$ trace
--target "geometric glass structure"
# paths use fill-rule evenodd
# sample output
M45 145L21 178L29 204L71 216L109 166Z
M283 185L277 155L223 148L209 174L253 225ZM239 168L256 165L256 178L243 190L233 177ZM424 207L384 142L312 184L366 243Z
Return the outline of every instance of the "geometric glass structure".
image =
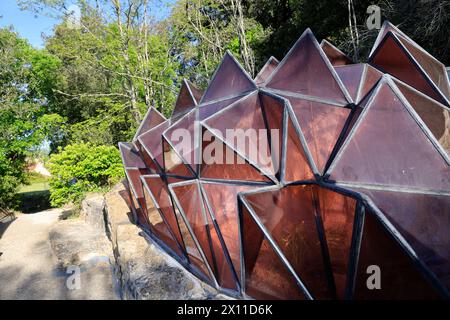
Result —
M131 200L130 205L137 223L164 249L196 276L228 295L239 298L268 299L433 299L450 298L450 85L445 67L394 26L385 22L366 63L355 64L341 51L324 39L320 45L308 28L280 62L272 56L253 80L230 52L226 53L204 93L184 79L171 118L165 119L155 108L150 108L132 142L119 144Z

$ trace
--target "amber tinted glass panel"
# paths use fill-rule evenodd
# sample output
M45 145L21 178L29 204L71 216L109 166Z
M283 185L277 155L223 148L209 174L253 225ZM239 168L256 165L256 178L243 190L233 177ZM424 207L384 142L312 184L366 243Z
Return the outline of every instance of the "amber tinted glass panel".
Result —
M219 111L227 107L238 100L242 98L244 96L238 96L240 97L236 97L211 103L203 104L199 106L198 115L198 120L200 121L205 119L209 117Z
M237 151L263 171L270 175L274 175L274 168L270 154L270 150L268 142L268 135L261 109L259 96L256 92L237 102L232 106L206 120L205 124L214 131L218 131L229 146Z
M256 86L248 76L232 57L227 53L223 59L208 87L202 99L202 103L238 95L248 91L254 90Z
M346 121L350 113L350 109L296 98L289 98L297 120L299 123L313 158L319 171L322 173L334 147L344 127Z
M256 77L255 80L256 85L263 85L263 84L270 76L279 64L279 61L277 60L273 57L271 57L265 64Z
M185 163L196 173L197 168L196 164L200 162L201 153L199 149L202 137L199 121L203 120L236 101L239 98L233 98L221 101L205 104L183 116L180 120L175 123L165 132L165 136L171 143L180 156L183 158Z
M442 105L399 82L396 82L397 86L420 117L450 157L450 109L446 108Z
M203 95L203 91L193 84L193 83L188 80L186 80L187 84L188 85L193 96L197 104L199 104Z
M138 139L143 148L144 148L154 161L156 161L161 168L163 168L163 158L162 137L162 133L170 126L171 120L168 120L163 123L152 129L140 135Z
M189 90L188 85L186 81L183 81L182 84L172 115L172 117L176 117L187 112L196 106L196 101Z
M268 82L267 87L280 90L284 90L323 98L333 100L345 104L347 101L337 81L333 75L334 70L329 67L320 53L320 49L317 45L314 37L311 33L305 32L290 52L281 63Z
M180 120L173 124L170 128L165 131L164 136L171 144L175 149L179 155L183 158L184 162L188 165L193 169L195 168L195 152L197 151L198 145L199 133L195 134L195 129L197 125L196 121L198 118L197 109L195 109L183 116Z
M192 171L188 167L182 160L178 154L174 150L171 145L169 145L163 136L164 159L164 166L166 174L170 174L185 177L193 177L194 175Z
M148 189L152 194L154 199L157 201L159 210L171 232L174 237L182 249L184 247L182 238L177 221L171 199L170 198L168 189L166 185L162 179L158 176L153 176L151 177L145 177L144 179Z
M199 251L185 222L180 213L178 208L176 207L175 212L183 239L187 255L190 262L202 275L211 281L211 276L206 265L206 263L203 259Z
M221 287L233 290L238 290L238 280L236 274L234 273L232 263L228 260L225 252L225 248L222 244L217 231L214 225L208 207L205 203L206 218L208 230L210 235L211 241L211 251L212 251L215 264L216 272L216 277L218 282Z
M152 107L151 106L148 110L146 115L142 121L140 126L139 128L136 132L135 136L133 140L136 140L139 135L166 121L166 119L158 112Z
M357 103L360 103L368 94L375 86L382 76L382 73L376 69L369 65L366 65L366 69L364 79L358 95Z
M145 169L126 168L125 170L130 185L136 198L143 198L143 191L142 184L140 178L141 174L142 175L150 173Z
M256 299L273 299L302 300L306 298L298 286L296 280L283 263L250 215L244 206L242 221L242 232L243 248L245 264L245 280L244 285L246 294Z
M416 268L411 260L396 241L388 233L376 218L371 213L366 213L365 217L357 273L354 298L359 299L417 299L438 298L437 294ZM378 266L380 270L381 289L369 289L367 283L373 284L372 280L367 278L374 272L367 274L367 268L374 265Z
M387 191L356 188L351 188L357 191L366 194L385 215L389 220L401 233L421 259L450 290L450 196L402 192Z
M200 172L200 177L207 178L228 180L255 181L268 182L270 180L254 167L241 157L233 150L227 146L220 140L215 137L210 133L207 140L203 142L202 153L202 162Z
M219 229L219 231L223 238L237 274L240 275L240 250L238 228L237 196L239 192L242 192L256 189L256 186L249 186L213 183L202 182L202 186L207 199L213 211L214 218L216 219Z
M439 94L433 89L424 76L408 57L406 51L401 48L397 42L395 42L392 35L388 34L386 39L372 58L371 63L377 67L381 68L382 71L389 73L420 91L421 91L429 96L442 103L443 101Z
M147 215L144 211L145 205L143 198L136 198L134 191L131 188L131 184L127 176L128 194L129 201L128 203L130 206L131 211L136 215L137 221L134 221L134 215L133 218L133 222L139 223L143 226L148 230L152 229L151 228L150 224L148 222Z
M322 49L333 66L338 66L351 64L352 62L350 58L349 58L342 52L330 43L327 41L322 41L321 46Z
M292 181L312 179L314 175L306 156L304 150L297 132L293 124L291 117L289 115L287 124L288 124L286 139L285 162L285 169L284 180L288 182Z
M353 229L355 211L356 207L356 200L351 198L324 188L314 187L314 191L319 205L319 211L321 215L325 233L326 241L330 258L338 298L344 298L345 289L347 278L348 266Z
M119 143L119 147L121 155L122 160L124 167L130 167L145 168L145 165L139 155L139 152L135 149L133 145L129 143Z
M158 204L154 202L154 200L151 196L148 189L144 185L144 194L147 214L149 222L152 226L151 230L155 236L172 249L177 255L182 256L183 254L178 244L175 240L172 233L170 231L160 213L161 213L158 208Z
M425 134L420 128L402 103L389 86L385 82L369 107L371 109L365 114L351 139L331 173L330 179L345 182L406 186L410 187L441 190L447 190L450 183L450 170L448 165Z
M289 186L278 190L247 195L246 194L245 198L271 236L272 236L286 258L292 266L297 274L316 298L322 299L331 298L333 293L329 289L320 240L316 222L316 209L311 186Z
M362 81L363 72L365 67L364 64L353 64L355 65L340 66L335 68L337 73L344 84L353 100L356 102L361 81Z
M147 169L126 168L125 171L127 179L130 189L130 195L133 201L133 205L136 211L139 223L140 223L148 228L148 220L146 210L142 185L140 178L141 175L144 175L149 173Z
M201 249L204 254L211 269L214 273L215 266L210 244L210 235L208 231L209 228L207 223L205 211L198 184L196 181L185 185L178 186L174 186L173 190L180 204L182 211L187 219L197 241Z
M450 90L447 78L446 70L444 65L433 57L421 49L414 43L404 37L400 35L398 37L401 43L405 46L415 59L425 71L434 83L449 100L450 98Z
M283 131L283 122L285 114L285 107L282 101L281 101L261 92L260 97L261 105L265 119L268 131L268 136L270 139L270 151L275 172L279 174L280 172L282 151Z
M161 169L160 168L157 164L151 157L150 155L138 140L136 140L135 144L137 147L139 151L140 156L143 161L145 165L151 172L151 173L155 173L160 172Z

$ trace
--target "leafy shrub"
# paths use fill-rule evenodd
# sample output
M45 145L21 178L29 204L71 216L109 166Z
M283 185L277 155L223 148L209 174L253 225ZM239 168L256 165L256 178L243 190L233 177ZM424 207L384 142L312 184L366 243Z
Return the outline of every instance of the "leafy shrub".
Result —
M97 191L103 191L120 180L123 176L123 168L119 152L114 146L95 146L91 144L80 143L66 146L63 150L60 148L59 153L51 155L49 163L49 170L51 174L50 185L50 198L52 206L60 206L69 202L78 203L82 200L86 192Z

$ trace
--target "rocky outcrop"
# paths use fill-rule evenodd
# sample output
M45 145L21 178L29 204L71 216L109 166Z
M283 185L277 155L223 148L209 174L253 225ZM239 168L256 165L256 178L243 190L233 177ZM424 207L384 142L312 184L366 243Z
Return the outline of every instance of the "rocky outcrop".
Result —
M105 219L104 215L105 199L102 194L94 193L95 194L90 194L82 201L81 208L80 217L88 224L100 232L105 232Z
M50 243L54 254L58 261L58 269L62 276L68 278L73 272L77 272L79 276L79 285L71 289L67 289L67 299L120 299L119 285L117 283L114 271L115 260L112 251L112 246L104 231L98 229L82 219L59 220L52 228L49 233Z

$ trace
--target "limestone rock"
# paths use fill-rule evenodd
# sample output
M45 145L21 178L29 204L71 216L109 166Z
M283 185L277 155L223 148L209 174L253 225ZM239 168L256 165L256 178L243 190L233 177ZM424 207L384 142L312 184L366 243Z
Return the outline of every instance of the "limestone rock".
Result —
M57 258L59 267L59 273L66 278L70 276L75 268L78 270L80 275L80 287L72 290L67 289L67 295L69 299L120 299L119 287L114 274L114 264L115 260L112 253L112 247L110 242L104 232L100 232L97 228L79 219L71 219L58 221L50 231L49 236L52 249Z
M105 228L104 214L105 200L104 196L102 194L94 193L95 194L90 194L82 201L81 208L80 217L86 221L86 223L92 226L99 231L104 232Z

